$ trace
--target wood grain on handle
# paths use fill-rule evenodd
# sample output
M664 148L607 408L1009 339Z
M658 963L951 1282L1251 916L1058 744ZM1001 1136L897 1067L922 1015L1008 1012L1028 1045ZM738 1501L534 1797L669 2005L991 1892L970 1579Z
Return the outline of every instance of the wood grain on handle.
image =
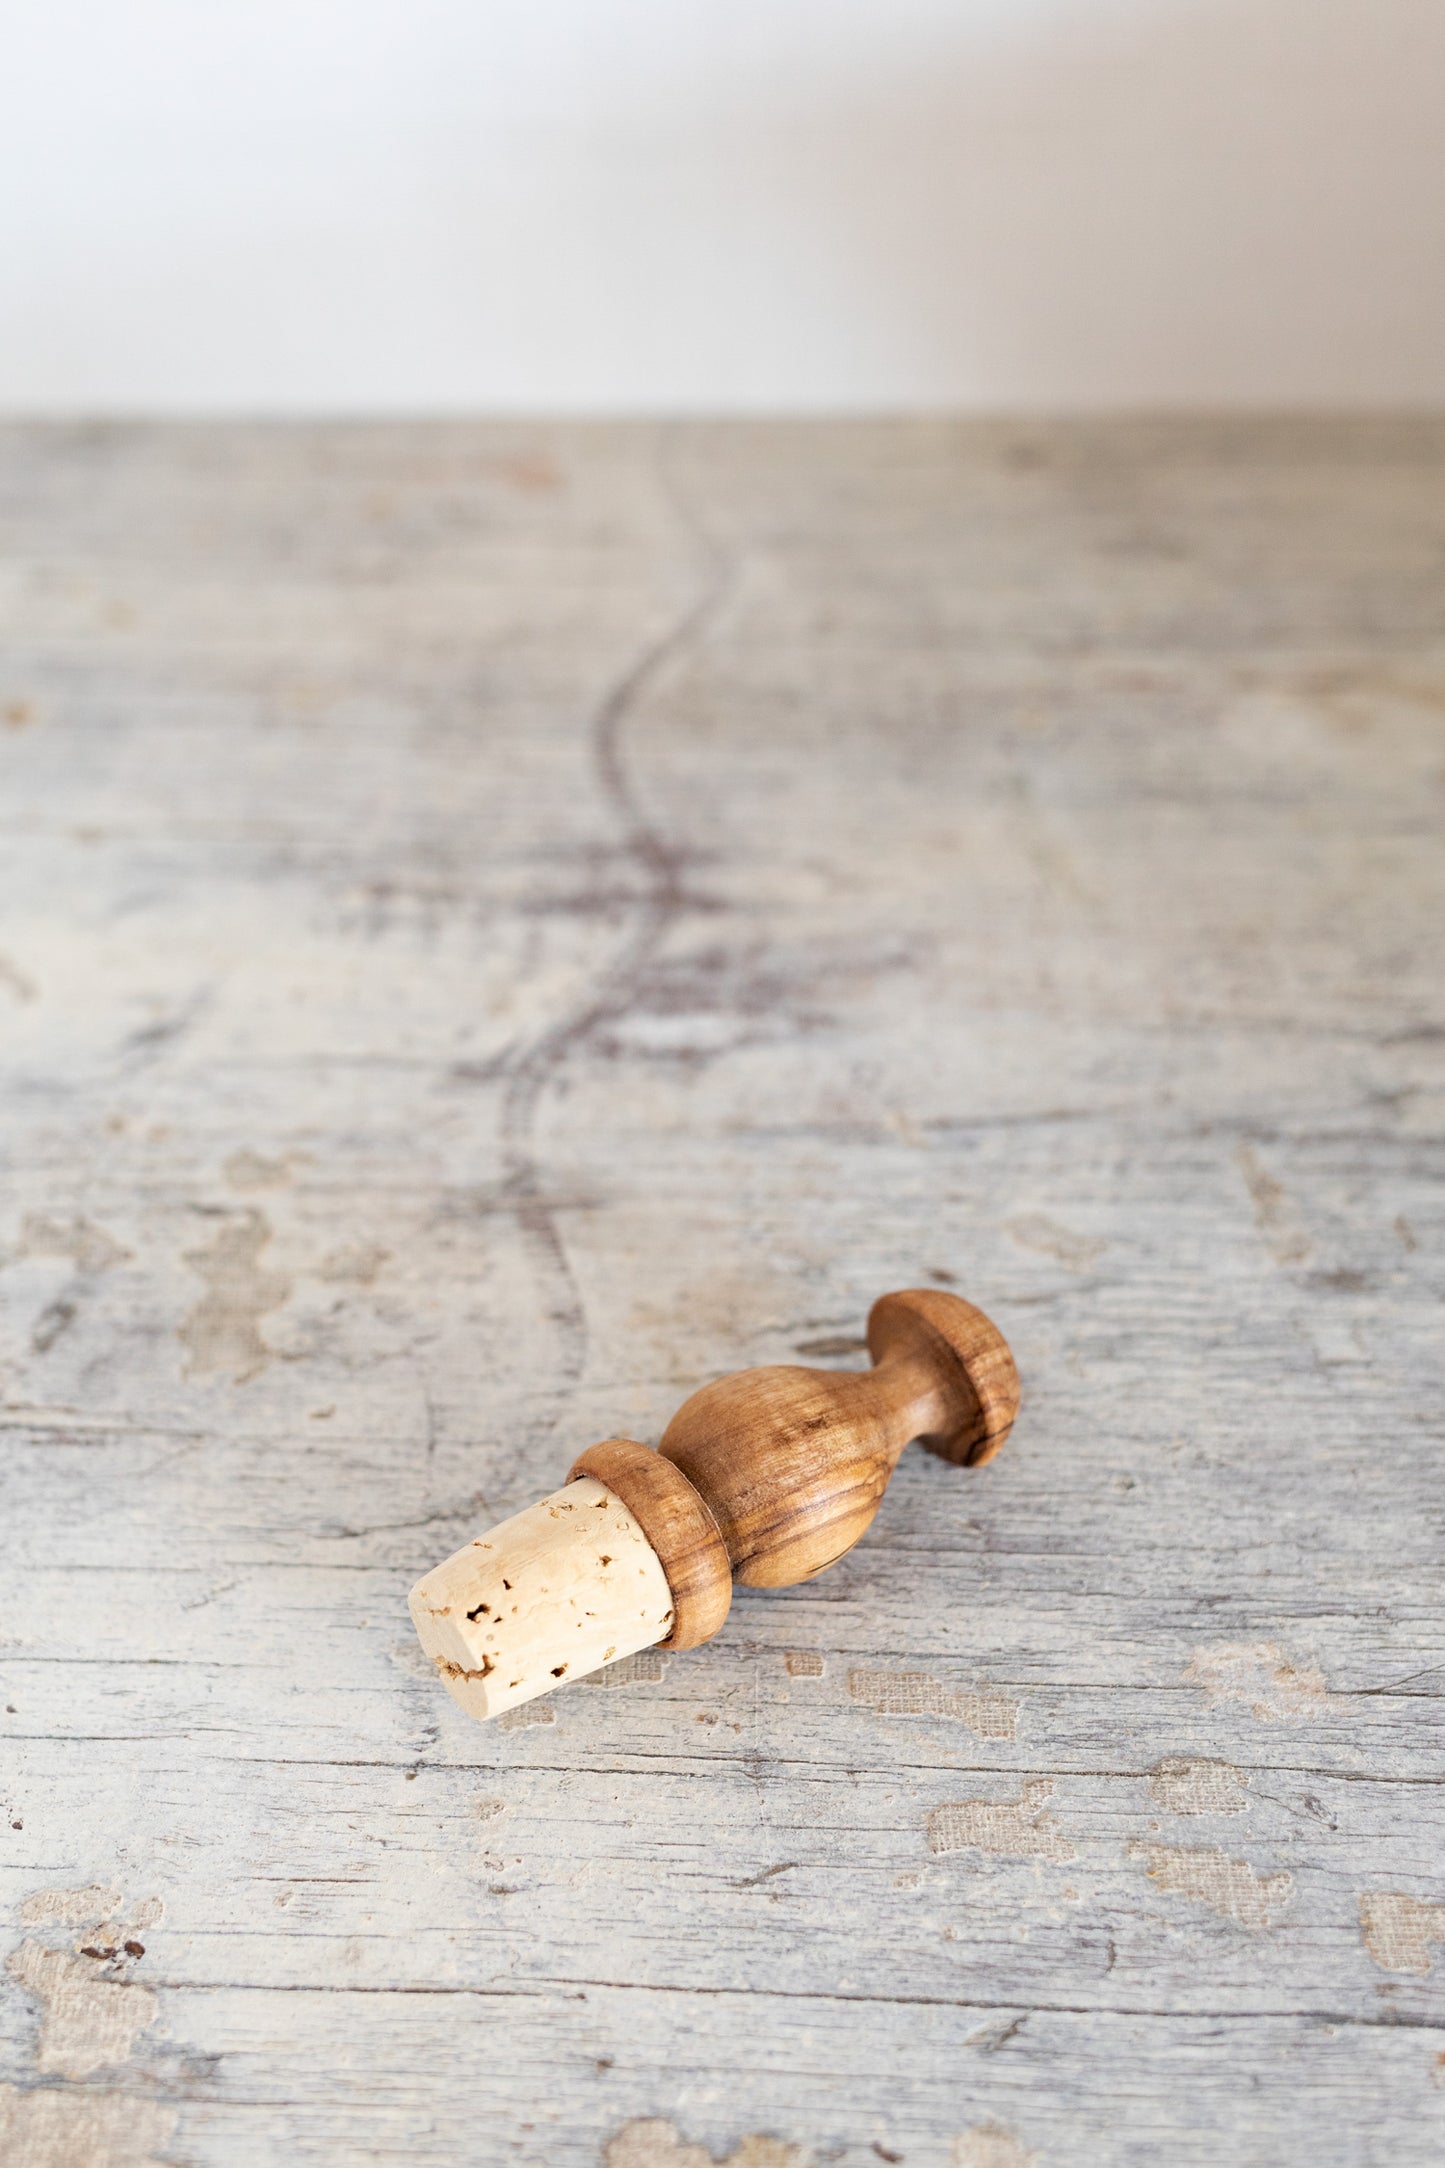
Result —
M470 1713L484 1718L651 1644L688 1649L715 1635L728 1614L734 1582L776 1588L811 1578L849 1550L869 1527L899 1456L913 1438L955 1465L982 1463L1002 1446L1018 1408L1018 1380L1008 1345L984 1314L957 1296L922 1289L883 1296L869 1315L870 1371L852 1374L783 1364L741 1372L701 1388L673 1417L656 1452L635 1440L615 1437L588 1448L572 1465L567 1488L457 1552L413 1589L410 1608L422 1642L447 1687ZM599 1543L593 1513L572 1510L584 1487L593 1509L610 1504L608 1545ZM614 1569L619 1544L628 1552L626 1577Z

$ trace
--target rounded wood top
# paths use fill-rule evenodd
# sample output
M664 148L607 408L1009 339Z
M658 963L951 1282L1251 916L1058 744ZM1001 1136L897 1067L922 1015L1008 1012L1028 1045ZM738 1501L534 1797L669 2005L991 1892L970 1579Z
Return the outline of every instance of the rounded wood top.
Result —
M916 1437L954 1465L986 1460L1002 1445L1017 1409L1017 1377L1006 1344L988 1318L961 1298L929 1290L891 1294L875 1304L868 1329L875 1367L859 1374L773 1364L716 1380L695 1392L674 1415L660 1443L660 1456L676 1466L709 1506L739 1583L780 1588L809 1578L841 1557L869 1527L900 1453Z
M1016 1366L1004 1336L983 1312L962 1298L938 1289L897 1291L883 1296L872 1306L867 1327L868 1347L875 1363L920 1356L933 1364L947 1403L947 1420L938 1428L920 1436L919 1443L954 1465L979 1465L991 1459L1004 1445L1018 1412L1020 1392Z

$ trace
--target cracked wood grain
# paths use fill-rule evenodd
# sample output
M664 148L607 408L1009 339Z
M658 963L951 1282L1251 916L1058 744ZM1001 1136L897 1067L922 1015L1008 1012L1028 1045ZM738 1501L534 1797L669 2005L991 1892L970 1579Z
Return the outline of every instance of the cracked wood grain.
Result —
M1445 425L1424 418L1270 421L1081 424L88 426L0 428L0 1009L0 1428L0 2154L36 2165L471 2160L598 2168L622 2145L649 2162L1089 2168L1435 2168L1445 2105L1440 1401L1442 1006ZM682 1660L648 1652L477 1733L409 1647L404 1592L444 1550L552 1489L575 1452L612 1433L650 1440L700 1384L753 1363L858 1363L869 1300L906 1285L954 1288L995 1314L1020 1359L1025 1407L1005 1454L974 1478L906 1455L868 1539L816 1584L739 1592L723 1634Z

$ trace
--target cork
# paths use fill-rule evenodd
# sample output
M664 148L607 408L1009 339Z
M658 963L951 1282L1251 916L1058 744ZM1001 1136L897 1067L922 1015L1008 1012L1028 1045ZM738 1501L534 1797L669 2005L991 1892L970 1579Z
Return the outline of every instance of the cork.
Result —
M420 1640L447 1689L471 1716L486 1719L664 1639L673 1627L673 1599L662 1562L626 1504L595 1477L583 1476L469 1543L427 1573L412 1589L408 1603Z

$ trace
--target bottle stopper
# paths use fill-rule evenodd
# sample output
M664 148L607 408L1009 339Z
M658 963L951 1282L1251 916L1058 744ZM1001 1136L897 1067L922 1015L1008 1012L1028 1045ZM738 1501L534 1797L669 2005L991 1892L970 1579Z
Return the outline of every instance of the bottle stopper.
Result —
M408 1599L420 1640L447 1688L469 1714L484 1720L649 1646L684 1651L713 1637L727 1618L734 1583L775 1589L812 1578L848 1552L870 1526L902 1449L914 1439L954 1466L982 1464L1001 1449L1018 1411L1018 1378L1010 1350L994 1324L971 1303L939 1290L887 1293L873 1305L866 1330L872 1370L848 1373L782 1364L736 1373L694 1392L670 1421L657 1451L628 1438L609 1438L579 1455L561 1489L468 1543L421 1578Z

